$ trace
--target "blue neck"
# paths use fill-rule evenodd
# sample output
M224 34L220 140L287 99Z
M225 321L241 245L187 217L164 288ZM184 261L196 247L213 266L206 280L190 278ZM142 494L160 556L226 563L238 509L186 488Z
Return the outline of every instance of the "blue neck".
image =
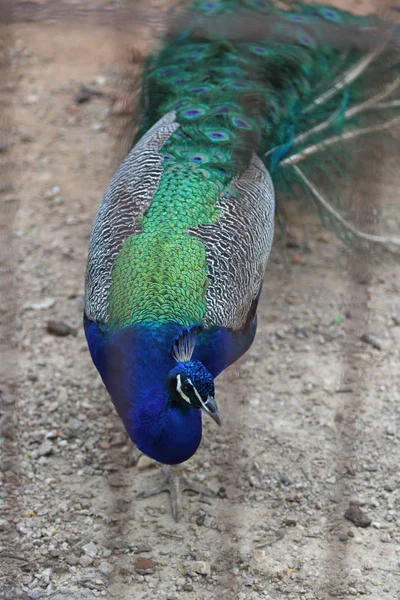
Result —
M162 463L175 464L188 460L200 445L202 431L200 411L183 403L173 404L165 387L167 374L177 364L170 355L174 340L182 333L183 326L174 323L159 325L152 323L132 326L118 331L110 331L84 317L85 331L92 359L104 382L116 408L132 440L142 452ZM252 343L256 328L255 315L251 315L243 330L233 331L220 327L205 329L199 334L192 360L200 361L214 378L242 355Z
M176 364L170 354L173 341L179 331L176 326L160 327L138 326L102 335L96 324L89 324L86 328L86 333L93 360L110 394L114 404L132 440L143 453L164 464L177 464L188 460L195 452L200 444L202 431L201 412L185 403L176 403L171 399L165 386L168 373Z

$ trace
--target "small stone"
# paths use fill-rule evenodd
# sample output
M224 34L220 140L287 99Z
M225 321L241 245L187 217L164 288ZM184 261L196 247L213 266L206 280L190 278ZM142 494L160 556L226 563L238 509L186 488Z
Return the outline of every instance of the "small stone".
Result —
M355 540L354 540L356 544L360 545L364 542L363 541L362 537L357 536L356 538L355 536Z
M349 573L349 576L353 578L360 578L362 575L361 570L356 568L352 569L351 569Z
M103 75L98 75L94 77L94 81L96 84L101 86L105 84L106 82L106 77Z
M37 600L43 597L44 595L44 590L38 587L29 590L27 594L29 599L36 600Z
M80 89L74 96L74 102L78 104L80 104L90 101L93 96L91 93L84 89Z
M381 350L381 346L379 342L378 342L368 334L363 334L360 338L361 341L372 346L374 348L378 350Z
M379 529L381 528L381 524L378 522L373 522L371 523L372 527L374 527L375 529Z
M205 522L206 518L206 513L203 513L196 518L196 522L197 526L203 526Z
M20 137L21 142L26 143L30 143L34 141L35 139L35 137L30 133L26 131L25 132L21 132Z
M145 543L138 543L134 548L134 553L152 552L152 548L149 544Z
M135 568L138 573L142 575L149 574L153 574L155 571L156 566L153 560L145 558L138 558L135 564Z
M68 596L69 594L72 598L72 593L73 595L72 589L66 586L61 586L58 591L60 594Z
M62 337L70 335L76 331L66 323L62 321L57 321L51 320L47 322L46 327L47 332L58 337Z
M211 566L209 562L203 561L193 561L188 564L188 569L193 572L204 576L210 576L211 574Z
M386 543L390 543L391 541L391 537L389 533L382 533L380 537L381 542Z
M286 525L291 526L296 526L297 524L297 519L295 517L291 516L292 517L286 517L284 522L285 522Z
M79 557L73 554L66 556L66 562L71 566L76 566L79 562Z
M282 475L280 479L281 483L284 485L290 485L292 483L289 477L285 475Z
M41 300L34 302L28 302L24 304L23 309L26 310L30 309L35 311L44 310L51 308L55 305L56 301L53 297L48 297Z
M37 457L46 456L52 454L53 450L53 445L51 441L49 440L45 440L37 449L35 453Z
M104 131L104 124L99 122L97 122L92 125L92 130L95 132L100 133Z
M68 398L68 393L66 389L65 388L61 388L58 393L57 399L57 403L58 403L61 405L67 402Z
M350 595L357 596L357 589L353 587L350 586L348 589L348 592Z
M224 486L220 486L219 490L218 488L217 496L222 499L226 499L227 497L227 491L225 487Z
M391 480L387 480L389 481L385 482L384 487L385 491L392 492L396 490L397 488L397 482L393 479Z
M93 558L97 555L97 546L92 541L87 544L83 546L82 547L82 548L86 555L87 555Z
M348 508L344 514L344 517L358 527L362 527L364 528L370 525L372 520L362 511L358 505L354 504L350 504L349 508Z
M37 94L30 94L25 97L25 104L30 105L38 103L40 99L40 96Z
M47 199L54 198L59 195L61 191L60 187L56 185L51 188L44 193L44 197Z
M105 561L101 561L100 565L99 569L100 568L101 573L107 576L108 576L112 573L113 569L112 565L109 562Z
M144 455L141 455L137 463L137 468L141 471L151 468L153 468L157 466L156 462L150 458Z
M79 564L84 568L85 568L93 564L93 558L87 555L83 555L79 560Z

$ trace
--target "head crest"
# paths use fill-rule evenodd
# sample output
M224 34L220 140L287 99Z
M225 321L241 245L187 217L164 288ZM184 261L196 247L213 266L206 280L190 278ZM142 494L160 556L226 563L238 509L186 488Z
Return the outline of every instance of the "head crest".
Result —
M176 362L189 362L192 358L196 343L197 337L201 331L202 327L197 325L189 328L185 328L181 333L175 340L172 346L172 356Z

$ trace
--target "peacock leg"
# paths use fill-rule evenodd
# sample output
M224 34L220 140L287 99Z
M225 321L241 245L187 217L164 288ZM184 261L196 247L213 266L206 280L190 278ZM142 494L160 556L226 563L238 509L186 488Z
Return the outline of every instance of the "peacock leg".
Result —
M170 495L171 505L173 516L175 521L179 521L181 509L181 493L184 491L191 491L195 493L211 497L216 495L214 491L207 487L192 481L185 476L182 465L167 466L169 465L162 465L164 476L163 480L156 486L140 493L138 497L145 498L150 497L167 491Z

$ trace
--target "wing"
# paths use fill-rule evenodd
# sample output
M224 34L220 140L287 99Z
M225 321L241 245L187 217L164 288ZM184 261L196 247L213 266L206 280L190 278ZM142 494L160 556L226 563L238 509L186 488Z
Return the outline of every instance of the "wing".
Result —
M250 164L246 171L233 179L229 188L223 192L216 207L219 214L218 222L197 227L189 232L204 244L207 258L208 286L206 292L206 302L207 306L204 323L207 327L219 326L237 330L243 326L254 301L259 294L273 240L275 206L273 185L268 172L260 159L254 155Z
M88 318L101 324L108 323L108 298L112 281L111 274L115 261L127 236L140 234L140 222L150 205L161 178L163 170L160 150L162 146L179 126L174 112L170 112L158 121L141 139L123 161L113 177L94 221L89 251L86 280L86 300L85 311Z

